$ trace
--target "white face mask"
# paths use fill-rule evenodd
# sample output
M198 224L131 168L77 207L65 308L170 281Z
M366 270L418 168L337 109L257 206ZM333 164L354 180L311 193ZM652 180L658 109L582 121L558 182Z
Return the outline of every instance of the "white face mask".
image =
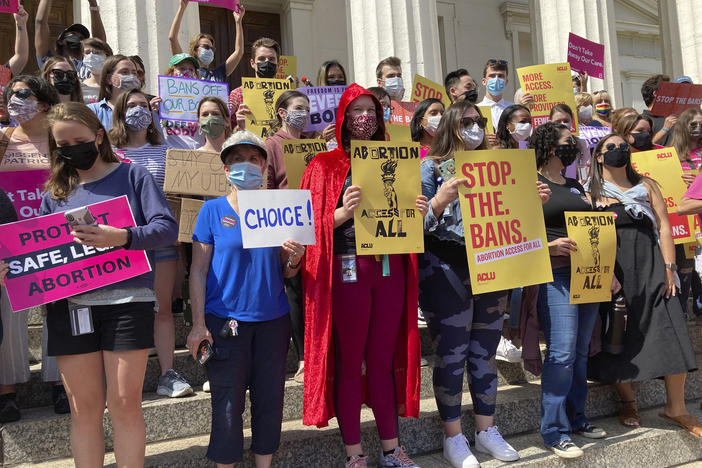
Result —
M36 116L39 112L38 105L38 101L30 98L22 99L14 95L13 95L7 104L7 108L8 112L12 118L21 124L30 120Z
M105 57L99 54L95 53L84 55L83 62L86 67L90 70L93 75L99 75L103 67L105 61Z
M532 131L532 127L530 123L518 123L514 124L515 130L510 132L513 137L516 141L524 141L530 136Z
M579 119L584 120L588 120L592 119L593 113L593 106L591 105L587 105L589 106L584 106L578 109L578 115Z
M469 128L461 128L461 135L463 139L468 150L472 150L478 147L482 142L484 138L484 131L476 124Z
M393 100L400 101L404 95L405 89L403 83L402 77L392 77L386 79L384 88L388 93Z
M427 133L428 134L433 137L435 134L442 117L441 115L437 115L435 116L427 117L426 119L427 121L427 125L423 127Z

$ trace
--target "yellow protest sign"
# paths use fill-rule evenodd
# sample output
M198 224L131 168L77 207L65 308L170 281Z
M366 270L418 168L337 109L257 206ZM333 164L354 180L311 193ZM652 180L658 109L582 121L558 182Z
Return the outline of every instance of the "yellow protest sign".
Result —
M548 121L552 107L557 104L567 104L574 112L574 120L571 132L578 135L578 125L576 107L573 91L571 69L569 63L557 63L553 64L534 65L517 69L520 85L523 92L531 94L534 100L529 105L532 121L532 126L536 127Z
M485 134L495 134L495 128L492 119L492 110L490 106L478 106L481 114L487 121L485 129Z
M287 56L281 55L279 59L278 66L278 70L275 79L287 79L290 75L297 81L297 56Z
M694 243L689 243L683 244L684 251L686 260L687 259L692 259L695 257L697 246L698 248L698 243L696 242L692 242Z
M299 188L302 176L306 167L312 159L318 154L327 151L326 141L320 139L302 139L298 140L283 140L282 146L287 178L288 188L293 189Z
M682 244L696 241L692 226L694 222L693 216L681 216L676 213L677 203L685 193L687 189L686 185L682 178L683 171L674 146L646 151L631 153L631 163L633 168L642 175L653 179L658 183L668 211L668 215L675 244Z
M447 107L451 105L450 99L446 93L445 88L441 85L418 74L415 73L412 87L411 100L413 102L420 102L430 98L438 99Z
M386 130L390 138L390 141L397 142L411 142L411 132L410 127L396 124L386 123Z
M553 281L542 207L536 188L537 175L534 150L480 150L476 151L460 151L455 153L457 178L465 178L465 184L459 185L459 195L472 290L474 294L505 290Z
M246 104L253 114L252 118L247 119L247 129L265 138L270 135L270 126L277 120L276 115L275 103L282 93L288 90L295 89L295 85L288 80L280 79L242 78L242 83L243 103Z
M611 300L611 287L616 255L617 240L614 213L584 212L564 212L568 238L572 239L577 245L577 251L570 253L571 270L570 297L570 304L606 302Z
M410 143L394 144L390 142L352 140L351 145L351 171L353 184L362 188L362 201L354 212L354 222L357 254L362 255L417 253L424 252L423 225L422 216L416 208L416 199L421 193L420 168L420 149L418 143Z

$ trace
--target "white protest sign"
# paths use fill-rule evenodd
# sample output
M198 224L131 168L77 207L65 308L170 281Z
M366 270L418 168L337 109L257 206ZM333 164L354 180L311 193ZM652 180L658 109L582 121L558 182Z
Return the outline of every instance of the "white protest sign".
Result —
M205 97L217 97L227 103L229 94L228 84L224 83L171 76L159 75L158 82L159 96L162 100L159 109L160 117L165 120L191 121L198 122L197 108L200 101Z
M282 245L284 241L290 239L305 245L315 245L314 215L312 209L310 190L239 190L238 197L240 223L244 248L274 247Z

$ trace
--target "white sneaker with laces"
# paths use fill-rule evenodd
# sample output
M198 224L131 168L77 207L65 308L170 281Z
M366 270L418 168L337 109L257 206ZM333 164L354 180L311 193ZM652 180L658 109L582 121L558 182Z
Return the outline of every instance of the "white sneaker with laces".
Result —
M452 437L444 436L443 443L443 456L450 464L453 468L480 468L480 464L477 459L470 450L467 438L462 433Z
M522 361L522 354L521 350L515 347L513 343L509 340L501 336L501 338L497 348L496 355L496 359L512 363L516 363Z
M488 454L501 461L517 461L520 457L517 451L509 444L505 441L499 432L497 426L490 426L487 430L479 432L475 434L475 449L479 452Z

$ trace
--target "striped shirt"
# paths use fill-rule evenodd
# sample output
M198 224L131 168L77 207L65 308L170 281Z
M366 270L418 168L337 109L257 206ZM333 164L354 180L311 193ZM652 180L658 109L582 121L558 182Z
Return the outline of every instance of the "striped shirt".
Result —
M151 174L154 178L159 188L163 190L165 175L165 160L167 147L164 145L153 145L149 143L137 148L131 147L120 148L115 150L124 158L128 160L132 163L138 164L144 166Z

